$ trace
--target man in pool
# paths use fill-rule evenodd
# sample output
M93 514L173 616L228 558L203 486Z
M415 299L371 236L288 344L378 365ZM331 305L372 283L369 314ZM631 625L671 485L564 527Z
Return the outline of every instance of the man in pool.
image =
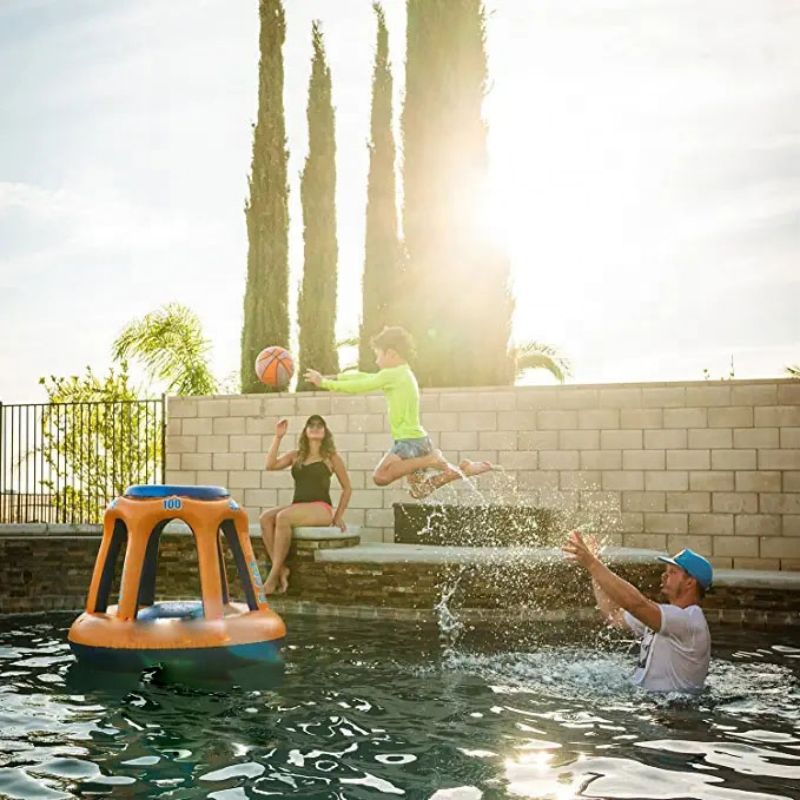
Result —
M672 557L658 556L666 565L661 580L661 591L668 603L660 604L649 599L632 585L614 573L601 562L595 537L584 538L574 530L563 547L568 558L584 567L590 575L599 610L610 624L628 628L641 639L640 652L632 682L648 691L695 693L701 691L708 672L710 656L710 636L708 626L700 604L713 579L712 565L704 557L687 548Z

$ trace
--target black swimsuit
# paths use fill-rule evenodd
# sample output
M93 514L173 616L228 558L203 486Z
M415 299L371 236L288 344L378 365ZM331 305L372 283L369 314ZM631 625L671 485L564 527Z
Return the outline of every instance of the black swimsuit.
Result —
M323 460L304 465L297 462L292 466L291 473L295 482L295 487L293 503L323 502L332 507L330 493L331 471Z

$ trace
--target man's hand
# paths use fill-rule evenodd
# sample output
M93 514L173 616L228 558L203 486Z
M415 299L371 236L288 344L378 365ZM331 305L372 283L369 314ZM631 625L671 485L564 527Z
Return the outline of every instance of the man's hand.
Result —
M320 386L323 379L323 376L317 371L312 369L308 369L305 373L304 377L306 381L318 387Z
M584 542L593 555L599 559L604 548L599 544L595 535L593 534L588 534L583 537Z
M589 536L586 541L578 531L572 531L569 535L567 542L563 545L562 549L570 560L578 563L582 566L588 569L594 561L599 560L597 555L598 549L598 545L594 536Z

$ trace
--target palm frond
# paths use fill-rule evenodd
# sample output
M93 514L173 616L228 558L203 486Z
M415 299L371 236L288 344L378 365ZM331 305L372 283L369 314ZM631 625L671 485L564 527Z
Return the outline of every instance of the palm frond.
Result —
M201 323L194 312L179 303L170 303L128 324L113 344L112 352L115 359L134 358L143 366L151 380L165 381L168 392L181 395L202 395L216 393L217 383L208 366L210 343L203 336Z
M569 359L552 346L540 342L530 341L515 348L516 374L518 378L526 369L544 369L551 373L560 383L564 383L567 377L572 374L571 365Z

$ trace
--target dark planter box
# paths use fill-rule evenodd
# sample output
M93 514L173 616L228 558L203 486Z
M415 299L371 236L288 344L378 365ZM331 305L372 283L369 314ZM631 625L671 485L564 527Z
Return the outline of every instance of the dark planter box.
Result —
M498 505L472 506L394 503L394 530L396 543L461 546L548 546L554 543L554 537L559 529L557 512L551 509Z

